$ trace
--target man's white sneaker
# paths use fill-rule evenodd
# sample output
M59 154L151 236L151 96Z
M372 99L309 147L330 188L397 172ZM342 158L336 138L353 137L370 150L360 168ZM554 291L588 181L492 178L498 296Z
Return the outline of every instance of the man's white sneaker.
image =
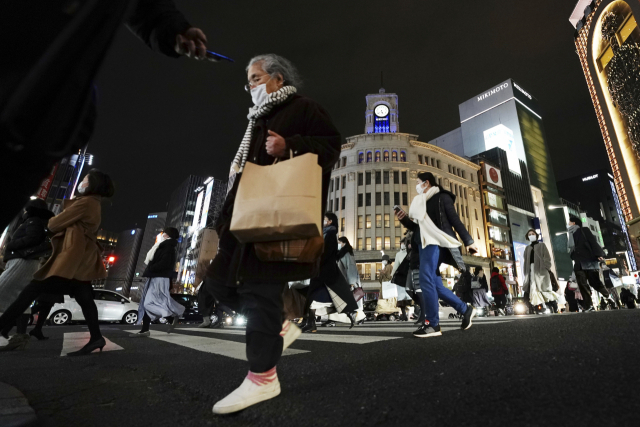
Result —
M280 334L283 338L283 351L285 350L301 335L302 331L299 327L292 322L286 320L283 324L282 330L281 330Z
M212 410L213 414L227 414L237 412L255 404L275 397L279 395L281 391L280 385L274 368L263 374L257 374L250 372L240 386L230 394L215 404Z
M197 327L201 328L206 328L210 326L212 324L210 316L207 316L203 318L203 322Z

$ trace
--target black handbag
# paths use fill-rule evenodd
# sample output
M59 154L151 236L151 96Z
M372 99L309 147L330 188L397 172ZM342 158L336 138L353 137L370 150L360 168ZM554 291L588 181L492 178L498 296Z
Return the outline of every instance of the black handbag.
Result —
M45 241L38 245L30 248L16 250L11 251L19 257L24 259L35 260L41 258L49 258L52 254L53 249L52 247L50 238L46 237Z

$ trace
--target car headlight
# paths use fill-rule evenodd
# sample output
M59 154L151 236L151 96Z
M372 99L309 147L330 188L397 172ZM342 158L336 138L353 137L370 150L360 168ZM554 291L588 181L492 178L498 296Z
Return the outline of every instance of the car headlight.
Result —
M238 325L242 325L246 323L246 319L244 317L240 316L239 315L236 319L236 324Z
M527 308L525 304L521 303L517 303L514 307L514 311L518 314L524 314L527 312Z
M233 320L231 317L227 317L226 319L226 323L231 324L232 324Z

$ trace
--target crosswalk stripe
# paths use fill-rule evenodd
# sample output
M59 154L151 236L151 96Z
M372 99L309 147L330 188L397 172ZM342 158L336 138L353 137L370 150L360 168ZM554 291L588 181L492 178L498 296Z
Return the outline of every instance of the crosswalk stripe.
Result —
M60 356L65 356L69 353L79 350L90 341L90 332L74 332L72 333L64 333L63 346ZM122 347L114 343L105 337L106 344L102 351L112 351L123 350Z
M241 360L246 361L246 345L242 343L199 336L180 334L175 332L179 332L182 329L177 329L171 334L164 332L152 331L150 337L152 339L174 344L200 351L219 355ZM286 349L282 356L285 356L309 352L305 350ZM140 331L126 331L130 333L136 333Z
M370 336L348 335L336 335L332 336L319 333L313 334L304 334L298 337L296 341L312 341L329 342L355 344L367 344L382 341L401 338L403 337L383 336ZM201 332L218 334L237 335L245 335L244 331L237 330L219 329L186 328L185 328L176 329L176 332L184 331Z

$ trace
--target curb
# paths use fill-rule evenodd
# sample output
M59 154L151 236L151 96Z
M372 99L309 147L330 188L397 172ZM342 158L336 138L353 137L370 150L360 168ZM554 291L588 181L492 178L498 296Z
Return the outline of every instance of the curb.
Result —
M37 421L37 417L34 410L30 407L27 399L19 390L7 384L0 382L0 426L7 427L12 427L35 426Z

